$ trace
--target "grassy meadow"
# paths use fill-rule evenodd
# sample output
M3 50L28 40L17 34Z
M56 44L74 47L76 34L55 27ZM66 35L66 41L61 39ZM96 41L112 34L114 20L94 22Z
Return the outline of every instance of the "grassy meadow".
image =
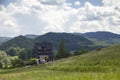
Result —
M99 50L93 51L82 55L76 56L71 57L59 60L52 63L35 66L30 66L21 68L9 69L4 70L0 70L0 80L120 80L120 45L117 45L106 48Z

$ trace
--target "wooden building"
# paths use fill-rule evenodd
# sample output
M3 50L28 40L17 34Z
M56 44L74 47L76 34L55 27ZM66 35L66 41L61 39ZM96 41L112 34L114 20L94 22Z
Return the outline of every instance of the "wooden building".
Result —
M54 60L54 56L53 51L52 44L48 42L44 41L43 42L39 42L35 43L33 51L33 53L38 60L38 63L44 63L49 62Z

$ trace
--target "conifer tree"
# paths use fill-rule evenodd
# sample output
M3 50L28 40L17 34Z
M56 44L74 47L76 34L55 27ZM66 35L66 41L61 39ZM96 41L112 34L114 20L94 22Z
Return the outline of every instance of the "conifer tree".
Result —
M65 58L69 56L68 50L67 52L64 45L64 39L62 38L58 47L58 51L57 56L58 59L63 58Z

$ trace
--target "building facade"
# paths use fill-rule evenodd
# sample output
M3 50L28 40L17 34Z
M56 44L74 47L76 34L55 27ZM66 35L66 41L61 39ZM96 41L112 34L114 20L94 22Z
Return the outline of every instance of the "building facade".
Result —
M37 62L40 63L44 63L49 62L54 60L54 57L52 45L50 42L42 41L44 42L39 42L35 43L33 51L33 53L38 60Z

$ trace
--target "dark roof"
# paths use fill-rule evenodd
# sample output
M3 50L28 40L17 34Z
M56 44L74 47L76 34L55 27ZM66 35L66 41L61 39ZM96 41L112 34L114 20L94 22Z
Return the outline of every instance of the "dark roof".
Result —
M36 54L36 56L43 55L48 55L52 57L53 55L54 57L53 53L52 44L50 42L42 41L44 42L39 42L35 43L33 51L34 54ZM40 47L40 48L39 49L39 47Z
M48 46L52 47L52 44L49 42L44 41L42 42L37 42L36 41L35 46Z

